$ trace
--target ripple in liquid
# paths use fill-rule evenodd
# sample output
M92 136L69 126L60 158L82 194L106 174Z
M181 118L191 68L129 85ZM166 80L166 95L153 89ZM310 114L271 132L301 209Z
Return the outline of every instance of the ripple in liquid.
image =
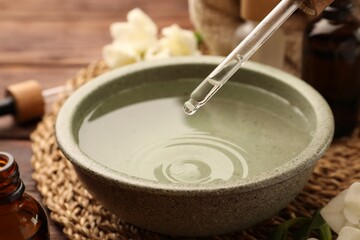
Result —
M140 146L135 150L127 167L127 173L131 175L152 180L156 180L163 183L190 183L194 184L218 182L219 181L226 181L234 179L246 178L248 174L248 166L245 157L245 151L230 141L223 138L219 138L203 134L192 134L187 136L160 141L144 146Z

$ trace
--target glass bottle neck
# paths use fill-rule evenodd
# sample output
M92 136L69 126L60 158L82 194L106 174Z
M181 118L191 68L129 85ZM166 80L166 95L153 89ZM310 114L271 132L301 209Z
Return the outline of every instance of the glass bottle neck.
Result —
M11 154L4 152L0 152L0 204L6 204L12 202L16 200L24 194L25 187L22 181L21 182L18 166L14 158Z

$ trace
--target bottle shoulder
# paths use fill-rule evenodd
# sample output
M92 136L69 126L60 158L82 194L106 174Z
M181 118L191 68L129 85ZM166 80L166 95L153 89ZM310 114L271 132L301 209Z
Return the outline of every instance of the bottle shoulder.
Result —
M21 240L20 236L24 237L24 239L28 239L35 235L41 229L45 227L47 230L47 218L45 212L39 203L32 197L26 193L24 193L21 198L0 208L0 234L11 237L18 236ZM8 231L9 228L12 231Z
M19 199L10 203L2 205L0 205L0 215L4 214L8 214L12 212L17 212L17 214L29 214L33 213L35 214L43 210L41 206L33 197L26 193L24 193Z

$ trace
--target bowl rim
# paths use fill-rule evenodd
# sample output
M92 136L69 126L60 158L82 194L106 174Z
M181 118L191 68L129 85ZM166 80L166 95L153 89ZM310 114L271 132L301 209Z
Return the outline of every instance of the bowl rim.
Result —
M59 148L66 158L79 170L103 182L119 185L123 188L151 192L157 192L161 191L162 194L181 195L222 194L238 192L244 192L267 187L291 178L312 168L316 162L329 146L332 140L334 128L334 120L330 109L328 105L321 95L301 79L277 69L262 64L251 62L245 63L242 68L264 74L293 88L308 100L314 111L316 119L316 124L311 141L300 154L287 162L276 168L271 169L255 176L228 182L216 184L175 184L161 183L128 175L107 167L95 161L88 157L82 152L77 143L73 134L72 122L77 108L89 93L93 91L105 83L110 82L114 79L142 70L166 66L188 64L219 64L223 59L223 57L211 56L199 56L195 57L180 57L148 62L142 62L126 66L110 71L99 76L84 85L74 92L65 102L58 113L55 125L55 130L56 140Z

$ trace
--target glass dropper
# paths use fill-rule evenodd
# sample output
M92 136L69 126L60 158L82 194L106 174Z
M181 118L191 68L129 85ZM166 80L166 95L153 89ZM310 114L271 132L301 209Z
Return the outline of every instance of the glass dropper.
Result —
M215 68L191 94L189 100L184 105L185 114L192 115L212 97L242 65L243 63L247 61L266 40L272 35L301 4L305 0L282 0L256 27L221 63Z

